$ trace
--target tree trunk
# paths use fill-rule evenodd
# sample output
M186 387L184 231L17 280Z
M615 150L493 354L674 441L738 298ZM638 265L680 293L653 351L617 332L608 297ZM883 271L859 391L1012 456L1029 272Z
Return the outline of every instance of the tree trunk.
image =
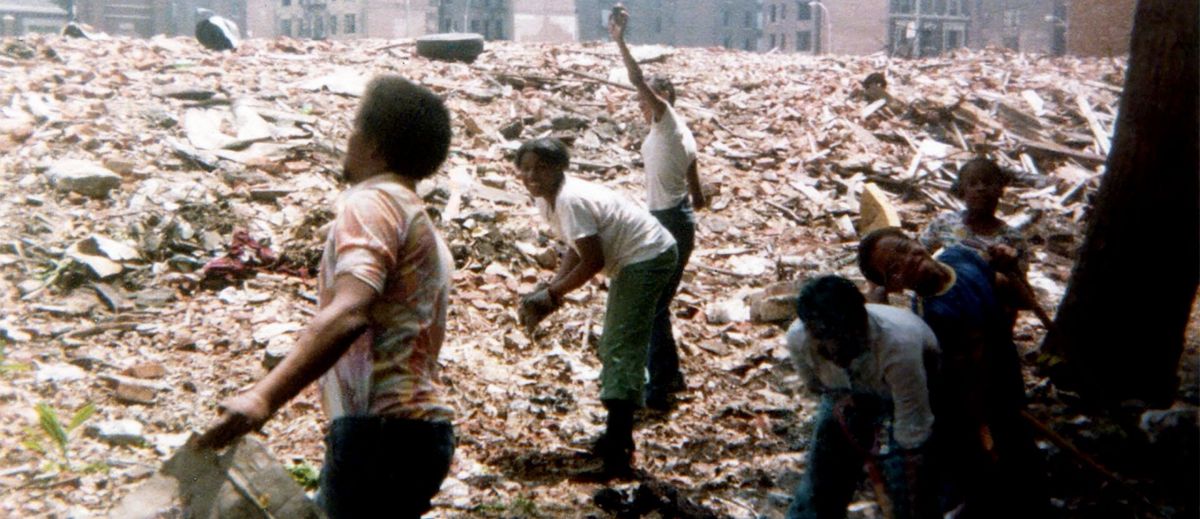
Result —
M1200 17L1199 0L1140 0L1136 10L1127 75L1106 172L1097 194L1081 249L1053 329L1046 337L1044 350L1063 356L1064 362L1052 375L1056 383L1108 402L1137 398L1155 404L1170 403L1177 388L1177 370L1190 311L1200 278L1200 107L1197 102L1200 85L1200 58L1197 22Z

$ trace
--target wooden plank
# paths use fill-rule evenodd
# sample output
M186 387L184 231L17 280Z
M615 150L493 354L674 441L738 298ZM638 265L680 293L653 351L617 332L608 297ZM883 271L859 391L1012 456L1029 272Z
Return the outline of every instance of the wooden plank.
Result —
M1104 156L1109 154L1111 142L1111 137L1100 123L1086 98L1083 94L1076 94L1075 99L1081 114L1085 119L1093 134L1097 148Z
M1016 139L1022 146L1035 151L1073 158L1083 162L1094 164L1104 164L1107 159L1106 157L1074 149L1050 142L1040 140L1026 139L1018 137Z

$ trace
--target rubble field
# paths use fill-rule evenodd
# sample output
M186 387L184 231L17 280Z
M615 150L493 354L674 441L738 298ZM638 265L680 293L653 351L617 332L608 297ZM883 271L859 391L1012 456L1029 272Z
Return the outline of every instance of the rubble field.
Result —
M573 462L603 427L595 352L605 297L603 280L582 288L530 338L515 325L517 297L550 276L558 255L510 163L521 140L555 134L572 142L572 173L643 199L639 143L646 130L613 44L540 45L493 42L474 64L435 62L414 56L412 41L249 40L233 53L209 53L191 39L99 40L30 37L0 41L0 314L0 516L86 517L104 514L216 414L216 403L251 384L280 359L315 310L315 270L339 181L340 157L365 82L376 73L399 73L446 97L454 122L452 153L441 172L419 188L455 256L457 267L441 378L457 414L458 451L430 517L607 517L592 498L602 488L629 493L637 482L593 483L573 477ZM647 72L669 75L679 90L678 107L699 142L699 169L712 205L698 214L697 246L673 310L688 389L670 420L647 420L636 430L637 463L655 482L716 516L781 518L802 470L813 400L791 368L782 344L795 283L819 273L839 273L861 282L855 254L863 192L874 206L891 207L912 233L939 212L961 207L947 192L958 165L982 151L1017 175L1002 203L1003 218L1025 230L1033 246L1029 279L1050 312L1063 293L1092 195L1101 176L1124 77L1124 60L1040 57L996 50L964 51L936 59L758 54L722 50L645 47L635 49ZM1033 315L1022 315L1015 332L1026 361L1032 413L1086 448L1099 426L1078 411L1035 368L1055 360L1036 350L1044 331ZM324 417L312 386L266 424L264 442L296 474L321 466ZM1139 507L1049 443L1043 443L1055 474L1054 502L1068 517L1103 506ZM859 97L859 81L872 71L886 71L894 101L870 103ZM879 517L869 492L860 494L853 516ZM48 432L47 415L60 421L61 438Z

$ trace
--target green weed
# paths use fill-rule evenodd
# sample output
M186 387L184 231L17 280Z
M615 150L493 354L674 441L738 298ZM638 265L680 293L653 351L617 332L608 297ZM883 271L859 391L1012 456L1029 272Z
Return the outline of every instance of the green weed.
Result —
M36 409L38 417L38 427L28 431L25 439L22 443L25 447L41 454L46 461L50 472L59 471L73 471L69 447L75 431L96 412L96 406L90 402L75 410L68 423L64 426L57 413L45 402L37 404ZM94 464L89 464L87 468L95 469Z

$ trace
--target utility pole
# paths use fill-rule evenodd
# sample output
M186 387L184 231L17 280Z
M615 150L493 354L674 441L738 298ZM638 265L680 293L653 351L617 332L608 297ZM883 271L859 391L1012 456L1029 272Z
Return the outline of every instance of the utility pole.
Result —
M914 0L915 8L914 17L915 32L914 41L914 57L918 58L922 57L922 45L921 6L922 0Z

